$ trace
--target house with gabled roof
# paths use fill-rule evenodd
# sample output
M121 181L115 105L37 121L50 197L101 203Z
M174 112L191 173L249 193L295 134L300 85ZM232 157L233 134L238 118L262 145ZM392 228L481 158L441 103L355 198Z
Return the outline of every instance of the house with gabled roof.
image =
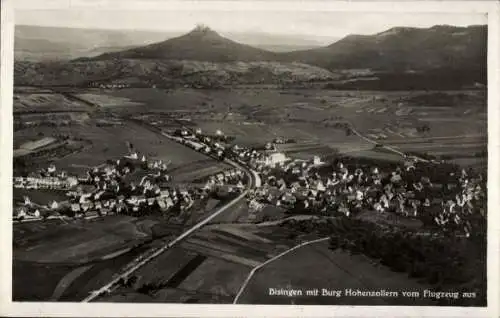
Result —
M89 202L85 202L81 204L82 211L86 212L87 211L93 208L94 206L92 202L88 201Z
M101 201L96 201L95 204L95 209L100 210L103 208L103 205Z
M81 209L81 207L79 203L73 203L72 205L71 203L70 209L71 207L71 211L75 212L79 212Z
M118 202L120 203L117 203L115 207L117 212L120 213L122 213L128 211L128 208L126 204L122 202Z

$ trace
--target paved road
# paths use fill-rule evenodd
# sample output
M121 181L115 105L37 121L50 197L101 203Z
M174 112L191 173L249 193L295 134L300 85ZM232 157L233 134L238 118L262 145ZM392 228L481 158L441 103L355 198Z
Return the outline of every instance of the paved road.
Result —
M230 202L226 205L222 207L208 217L202 221L198 223L182 234L167 244L160 248L126 271L115 278L105 285L98 289L91 292L89 296L85 298L82 302L89 302L95 299L105 292L110 291L116 286L121 279L125 279L131 275L136 271L157 257L170 248L177 244L184 239L198 230L213 219L242 200L243 200L249 190L246 190L236 198Z
M148 251L153 253L143 259L125 272L113 279L108 283L100 288L91 292L89 296L82 300L82 302L89 302L95 299L105 292L109 291L116 286L119 281L128 277L140 268L179 242L195 232L221 214L243 200L248 192L248 189L254 187L259 187L261 184L261 180L259 176L256 172L245 167L231 160L227 159L225 161L232 166L246 172L249 177L250 182L247 186L247 190L243 192L236 198L217 210L208 217L196 224L188 230L167 244L153 252L152 250ZM89 102L86 102L92 106L97 108L98 105ZM170 136L164 133L159 133L162 135L169 138ZM158 132L156 127L151 127L154 131Z
M245 290L250 281L258 270L272 262L295 250L304 246L319 242L326 241L330 239L330 237L326 237L322 238L310 241L304 242L293 247L269 259L265 262L253 268L242 285L241 286L236 295L233 301L233 304L237 304L239 300L239 299Z
M226 162L231 165L246 172L248 174L250 182L249 183L246 190L242 192L239 196L217 210L208 217L201 221L167 244L156 250L151 254L143 259L125 272L113 279L108 283L100 288L91 292L82 302L89 302L97 298L102 294L112 290L119 283L121 279L125 279L131 275L136 271L160 255L168 249L179 243L181 241L198 230L218 216L237 204L243 201L250 188L260 185L260 178L256 172L252 171L241 165L231 160L227 159ZM168 134L163 136L168 137Z
M487 139L487 136L483 134L466 134L464 135L441 136L416 137L414 137L403 139L404 140L398 139L388 139L384 140L384 142L389 143L402 143L404 144L412 142L431 142L437 140L444 140L465 139L469 138L474 139Z

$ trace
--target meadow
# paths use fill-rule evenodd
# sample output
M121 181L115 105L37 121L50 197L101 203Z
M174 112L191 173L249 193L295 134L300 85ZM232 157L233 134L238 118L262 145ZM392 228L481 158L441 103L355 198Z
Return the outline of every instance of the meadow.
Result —
M125 216L110 216L91 220L51 220L43 222L16 223L13 228L13 262L14 266L13 279L14 283L13 290L14 300L80 300L88 292L109 280L112 274L130 262L146 248L154 235L155 227L162 222L161 217L136 218ZM37 288L33 288L26 281L36 282ZM163 231L162 236L169 235L170 231Z
M315 154L326 156L339 152L364 157L397 161L398 157L393 154L373 151L373 145L354 135L348 134L341 124L350 123L362 134L374 141L392 146L400 151L422 153L468 165L479 165L483 162L481 153L486 150L487 132L486 94L484 90L471 90L438 92L414 91L344 91L313 89L266 89L257 87L239 87L215 90L176 89L172 90L150 89L130 89L101 91L107 98L126 99L130 102L143 105L115 108L125 112L148 112L172 116L178 119L189 119L191 127L197 127L210 134L218 130L235 138L233 142L248 146L260 146L277 137L296 139L297 145L282 145L281 150L289 152L299 158L306 158Z
M88 105L77 100L73 100L62 94L55 93L51 91L36 90L32 91L28 91L14 92L13 109L14 113L25 113L42 112L55 111L59 112L64 111L86 111L90 110Z
M82 123L61 127L37 127L24 129L16 133L14 138L16 143L21 143L46 136L56 136L66 135L73 139L85 141L89 144L81 151L60 158L56 157L50 158L58 167L71 173L83 174L89 168L103 164L108 160L118 159L130 153L127 143L131 144L140 156L144 155L149 159L160 159L166 162L170 162L172 166L183 166L198 162L204 162L210 165L206 156L169 140L164 137L137 124L128 122L124 125L106 126L98 126L92 118Z

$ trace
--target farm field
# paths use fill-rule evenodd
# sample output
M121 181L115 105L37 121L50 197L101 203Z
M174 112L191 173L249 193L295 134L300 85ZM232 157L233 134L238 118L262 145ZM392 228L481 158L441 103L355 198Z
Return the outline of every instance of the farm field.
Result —
M183 165L178 163L171 166L170 173L174 182L190 182L197 179L202 179L209 176L219 173L232 168L231 166L223 162L218 162L205 156L205 160L201 160L193 162L187 165Z
M228 224L207 226L175 247L167 251L151 262L146 265L137 272L137 281L133 288L124 287L103 298L102 301L142 300L145 296L150 297L149 302L168 302L231 303L251 269L277 254L288 248L291 242L287 241L274 231L252 225L241 226Z
M139 153L145 155L149 158L158 159L165 161L170 161L173 165L184 165L199 161L206 161L207 157L194 151L167 139L141 126L131 123L124 125L109 127L98 127L89 123L85 125L73 126L67 129L58 129L56 133L66 133L91 142L92 144L83 151L71 154L59 160L55 158L55 164L59 167L73 173L84 173L89 167L97 166L104 163L109 159L117 159L129 153L127 142L130 142Z
M113 274L127 264L148 247L152 237L159 238L158 234L162 235L177 234L173 228L169 231L165 228L162 234L155 228L162 223L160 218L149 217L140 219L126 216L111 216L90 220L77 220L68 222L60 220L53 220L42 222L19 223L14 226L14 246L13 250L14 258L14 298L21 300L79 300L94 288L108 281ZM32 289L30 284L26 284L30 280L36 282L39 288Z
M136 248L111 259L101 260L84 264L56 263L44 263L30 262L14 259L13 264L13 299L17 301L79 301L89 294L88 293L106 283L114 273L130 262L142 252L144 248Z
M172 283L171 278L180 270L193 259L197 254L185 250L179 247L175 247L168 250L153 261L144 267L139 269L136 273L137 279L136 286L139 286L149 284L155 284L161 286L169 287Z
M75 117L70 113L64 113L62 114L57 114L57 120L64 120L71 121L74 125L56 126L40 125L38 126L22 128L14 132L14 148L19 148L22 144L41 139L45 137L52 137L58 135L67 135L79 137L83 127L91 126L88 123L89 117L87 113L74 113ZM40 122L44 122L50 119L50 115L43 113L15 116L16 120Z
M349 254L338 250L332 251L328 249L328 242L321 242L305 246L297 249L268 264L257 271L247 286L238 303L242 304L259 303L257 304L338 305L429 305L433 303L424 299L408 298L400 297L396 298L364 297L306 296L305 291L316 288L320 289L324 288L330 290L339 290L343 292L347 289L371 290L376 291L380 290L393 291L422 290L426 287L415 281L411 280L403 274L395 273L384 267L375 265L363 256ZM285 296L269 295L269 288L303 290L303 296ZM314 273L314 275L303 275L303 273Z
M357 150L359 149L355 149L351 150L347 150L342 153L355 157L364 158L383 161L387 161L398 162L402 160L402 159L401 155L394 153L386 151L379 151L376 149L365 149Z
M76 220L68 222L62 221L36 222L22 223L14 225L14 255L16 259L49 263L84 263L95 260L127 247L132 247L152 236L152 226L160 222L160 219L141 219L125 216L110 216L91 220Z
M486 168L486 156L488 145L486 135L464 135L462 136L443 138L416 139L414 143L413 139L406 139L406 141L399 141L395 143L389 141L384 143L404 152L408 152L421 153L435 156L438 158L445 158L463 166L468 166Z
M369 143L355 135L346 136L344 130L321 126L305 123L283 123L269 124L265 123L257 124L250 124L231 122L223 122L195 121L195 127L199 127L205 132L209 134L214 134L218 130L229 136L236 137L231 143L249 147L263 147L267 142L271 142L278 137L283 137L294 139L295 143L281 144L275 146L277 150L283 152L292 158L303 159L310 159L315 155L323 157L328 157L338 153L349 153L354 151L367 150L373 148L373 144Z
M299 241L314 239L314 237L291 238L289 230L270 224L252 225L248 224L234 225L224 224L210 225L184 241L180 245L169 250L139 270L136 274L137 280L133 287L122 287L101 299L103 301L190 302L205 303L231 303L253 268L297 245ZM428 287L404 274L396 273L381 265L375 263L362 255L353 255L339 250L329 251L328 242L319 242L297 249L264 266L255 273L244 290L238 303L243 304L326 304L389 305L432 305L431 300L399 297L395 298L345 297L297 297L269 296L269 288L299 289L304 290L318 288L345 290L346 289L399 291L421 291ZM316 275L301 275L306 272Z
M480 169L484 170L487 169L488 163L488 161L486 157L482 157L484 158L456 158L451 161L459 165L464 166L471 167L476 169Z
M236 137L235 143L250 146L261 145L277 137L284 137L296 139L298 145L280 145L283 149L298 158L308 158L315 154L325 156L335 152L393 161L398 160L397 156L372 152L372 145L356 136L347 136L343 129L335 128L337 122L350 122L365 136L404 151L424 152L436 156L451 156L453 160L463 158L464 146L460 145L459 140L471 146L474 152L480 152L485 149L485 139L487 135L486 96L484 91L457 91L435 92L414 91L409 92L357 91L313 90L246 89L242 88L221 90L193 90L189 89L169 91L152 90L151 94L142 94L140 89L107 92L113 96L124 97L143 102L155 111L162 112L186 111L183 117L192 119L194 125L209 133L221 130L227 135ZM421 140L432 140L432 144L425 145ZM294 146L303 148L293 150Z
M279 90L253 89L230 89L212 90L180 89L167 90L146 88L142 89L138 88L115 90L98 90L112 96L120 98L126 98L134 102L142 103L148 106L148 111L168 111L179 110L183 111L204 110L208 109L217 112L221 109L225 111L237 109L250 106L264 109L273 107L282 107L288 104L306 101L309 96L308 94L302 95L299 90L299 95L291 95Z
M140 154L144 154L149 158L160 159L171 162L172 166L184 166L197 161L206 161L207 157L183 146L169 140L141 126L131 122L108 125L103 125L99 123L108 115L95 113L78 112L51 113L44 109L33 107L33 113L20 115L16 115L17 120L24 123L29 122L40 123L32 127L21 126L14 134L14 148L26 143L46 137L55 137L66 136L74 140L82 140L90 144L81 151L68 154L61 158L56 155L50 158L57 166L71 173L81 174L88 168L102 164L108 159L118 158L128 153L127 142L131 143ZM92 103L99 103L108 97L104 94L84 94L77 97ZM48 94L45 99L38 98L35 93L22 95L27 99L32 95L32 103L39 101L42 106L44 101L51 98L62 103L67 101L56 100L60 94ZM76 103L86 104L75 98ZM72 102L67 97L60 95ZM208 161L205 169L209 166Z
M198 293L209 294L218 302L217 300L231 300L237 292L239 288L248 274L248 268L246 267L223 260L209 257L184 280L179 285L177 288ZM215 273L213 269L217 269Z
M122 216L111 216L90 221L74 221L52 220L45 222L21 223L14 226L14 263L16 283L14 294L16 299L33 300L80 300L89 292L107 282L115 272L119 270L152 244L161 243L161 237L180 234L181 228L170 225L159 217L137 218ZM149 283L166 284L159 295L166 289L178 289L183 280L208 258L200 249L206 248L207 236L195 236L186 242L187 246L181 246L170 250L138 272L138 284L144 285ZM28 291L24 281L31 278L45 287ZM212 209L218 200L211 200L206 207L207 211ZM43 268L47 275L42 276L34 268ZM158 275L151 278L151 273ZM155 242L149 242L153 237Z
M408 92L358 91L345 91L310 89L264 89L257 86L251 89L239 88L212 90L135 88L114 90L82 89L76 91L75 96L96 104L119 114L155 113L171 115L178 119L191 119L191 124L210 134L221 129L226 135L235 136L235 143L250 146L261 145L277 137L296 138L299 149L287 149L296 158L306 159L313 155L328 156L337 152L365 157L382 158L383 154L371 152L372 145L355 135L347 136L345 130L335 125L349 121L360 132L373 140L394 146L403 151L425 152L431 155L450 156L454 159L462 158L463 147L452 143L451 137L458 141L464 136L477 153L485 149L482 142L486 137L486 97L484 91ZM149 133L128 124L124 127L102 127L89 129L85 122L80 120L84 128L58 127L58 132L73 130L85 130L80 133L92 141L100 135L106 145L95 145L84 154L71 156L66 160L76 166L84 164L74 161L79 159L92 165L102 154L126 151L122 141L112 143L108 138L118 136L136 141L136 145L149 145L144 151L155 157L167 157L153 141L158 140ZM18 145L21 141L33 140L37 136L22 137L26 132L16 133L15 140ZM38 127L32 130L50 137L50 128ZM432 145L421 143L422 139L433 139ZM58 94L40 99L43 105L46 99L57 98ZM33 103L39 100L35 92L31 93ZM387 160L397 160L394 156L387 155ZM183 152L177 148L168 154ZM23 93L25 99L29 99L30 93ZM285 152L288 145L282 145Z
M68 274L75 270L79 266L59 264L40 264L33 262L27 262L15 260L14 259L12 268L13 272L12 296L14 301L40 301L49 300L54 292L59 281L63 279Z
M167 111L179 109L192 109L195 105L199 105L207 98L203 91L197 91L195 90L187 92L183 90L175 90L171 91L165 90L146 88L128 88L130 89L112 90L107 90L97 89L84 91L80 96L85 97L91 97L95 103L111 106L120 106L117 110L136 112L145 111Z
M141 103L133 102L128 99L129 98L111 97L102 94L98 92L94 93L88 92L90 93L75 94L79 98L85 100L93 104L98 105L105 108L109 107L132 106L139 106L143 104Z
M68 98L68 97L61 94L50 92L43 92L36 91L32 92L15 92L13 106L14 113L22 113L27 112L31 113L35 112L62 111L87 111L91 110L89 106L82 102Z

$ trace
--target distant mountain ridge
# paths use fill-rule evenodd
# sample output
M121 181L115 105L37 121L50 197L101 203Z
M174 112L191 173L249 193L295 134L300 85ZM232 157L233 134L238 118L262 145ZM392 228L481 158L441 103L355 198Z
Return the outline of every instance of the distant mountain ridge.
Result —
M480 83L486 85L487 26L480 25L467 27L437 26L426 28L397 27L372 35L350 35L327 46L306 50L287 52L273 52L233 41L204 26L199 26L186 34L155 43L49 65L24 63L15 69L25 71L16 73L17 84L28 83L35 85L36 81L51 78L53 82L63 86L65 78L75 86L92 81L115 81L124 80L142 85L162 85L166 83L204 83L208 85L230 85L234 83L274 83L324 80L339 80L338 75L349 80L348 87L356 88L361 78L363 87L384 89L399 81L413 84L399 87L426 89L426 85L440 87L443 80L449 89ZM363 74L344 70L363 70ZM322 76L313 76L319 69ZM82 68L89 77L81 75ZM377 81L385 84L377 86Z
M284 60L288 61L299 60L304 63L312 64L332 70L337 69L362 68L384 71L415 71L441 68L446 69L486 69L487 45L487 26L483 25L478 26L458 27L443 25L439 25L429 28L396 27L373 35L350 35L328 46L316 49L283 53Z
M456 27L439 25L428 28L397 27L372 35L349 35L338 41L324 47L292 52L272 52L235 42L222 36L207 27L199 27L188 33L179 37L145 46L119 52L107 53L94 58L97 59L111 59L115 58L193 60L216 62L247 61L276 61L304 63L322 67L329 70L348 69L371 69L381 71L415 71L441 68L446 69L458 69L462 68L473 69L484 69L486 65L487 26Z

